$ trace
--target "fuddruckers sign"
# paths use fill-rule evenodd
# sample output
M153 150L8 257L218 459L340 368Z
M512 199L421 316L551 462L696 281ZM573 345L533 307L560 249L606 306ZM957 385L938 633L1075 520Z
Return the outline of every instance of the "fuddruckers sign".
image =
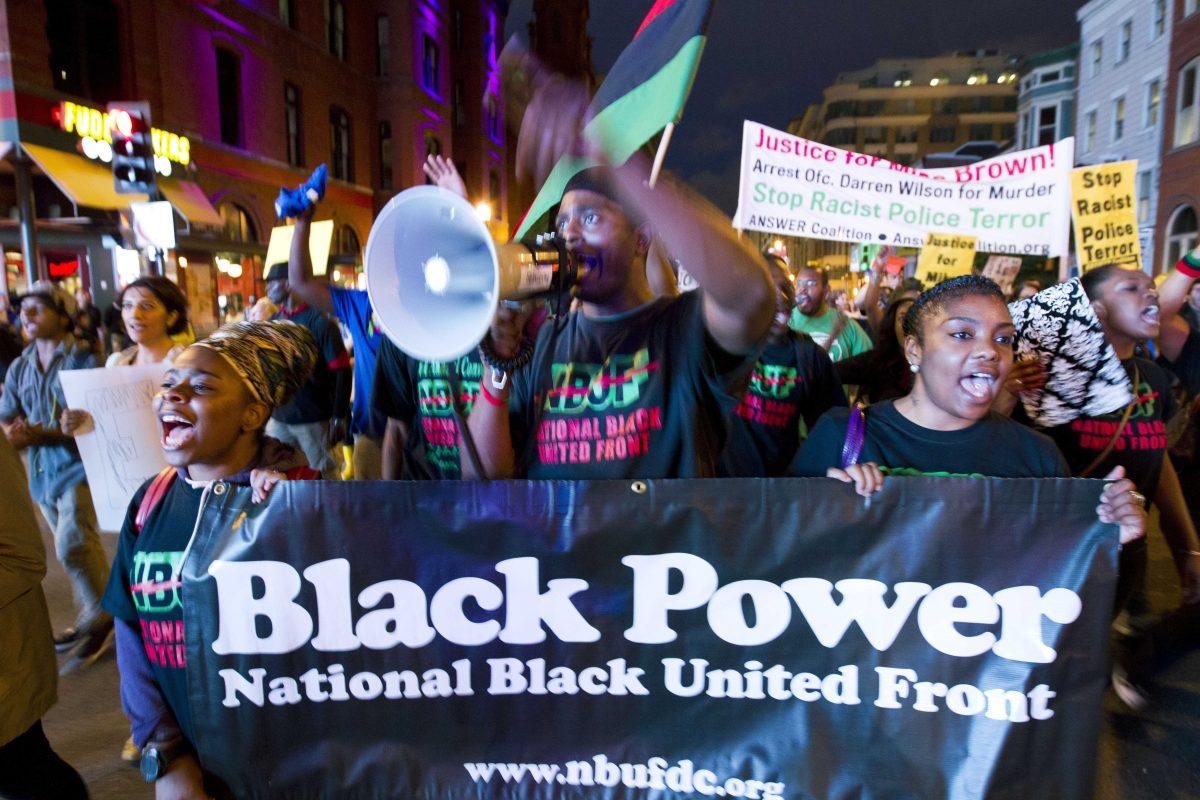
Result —
M723 797L770 798L881 797L1090 797L1116 557L1116 529L1095 521L1098 481L894 478L868 503L840 484L814 480L651 481L643 493L623 482L401 483L282 483L267 507L251 505L245 490L211 494L184 572L192 717L202 761L241 797Z

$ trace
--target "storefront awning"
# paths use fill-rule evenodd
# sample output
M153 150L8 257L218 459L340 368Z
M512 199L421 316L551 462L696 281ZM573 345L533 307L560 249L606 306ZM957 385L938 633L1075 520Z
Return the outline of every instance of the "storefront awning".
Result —
M123 210L131 202L148 200L147 195L117 194L111 170L107 165L90 161L74 153L63 152L39 145L22 143L22 147L38 166L75 205L105 210Z
M158 187L164 196L181 216L192 225L199 224L217 227L222 227L223 221L199 185L191 181L175 180L159 181Z

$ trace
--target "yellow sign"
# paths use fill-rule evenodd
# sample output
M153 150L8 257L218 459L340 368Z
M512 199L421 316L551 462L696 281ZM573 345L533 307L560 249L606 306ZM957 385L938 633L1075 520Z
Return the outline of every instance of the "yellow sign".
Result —
M335 222L331 219L311 223L311 229L309 247L313 274L318 276L325 275L331 250ZM294 230L294 225L274 227L271 232L267 254L264 264L264 277L272 265L279 263L286 263L289 259Z
M1132 264L1141 267L1140 241L1136 213L1137 201L1135 183L1136 161L1131 160L1079 168L1071 171L1072 209L1075 237L1075 247L1081 272L1109 264Z
M916 278L928 287L950 278L972 273L976 246L976 237L936 233L930 232L919 256Z
M109 115L105 112L68 101L60 103L58 111L58 119L61 129L82 138L111 143ZM151 139L155 155L186 166L190 161L190 141L187 137L151 127Z

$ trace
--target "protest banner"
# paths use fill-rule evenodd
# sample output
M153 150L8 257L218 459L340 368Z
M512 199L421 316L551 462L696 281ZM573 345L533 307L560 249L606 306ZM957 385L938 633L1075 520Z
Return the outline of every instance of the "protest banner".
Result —
M1078 254L1081 273L1106 264L1131 264L1141 268L1140 234L1136 214L1136 199L1135 177L1137 160L1083 166L1071 172L1072 207L1075 235L1075 247Z
M1021 258L1012 256L993 255L988 258L982 271L982 275L994 281L1006 295L1011 293L1015 279L1021 269Z
M160 428L151 404L167 369L163 364L63 371L60 378L68 408L88 411L93 423L75 438L83 463L101 530L120 531L131 499L141 484L166 466L160 443Z
M1069 235L1069 174L1074 154L1074 138L954 168L924 170L894 163L881 157L845 151L748 121L744 123L739 201L734 227L818 239L922 247L929 232L976 237L978 252L1036 255L1055 257L1067 254Z
M753 797L1090 798L1107 667L1106 648L1116 570L1117 528L1096 520L1097 481L892 478L868 503L844 485L821 479L701 481L280 483L268 504L250 504L248 488L212 487L182 571L188 691L199 759L240 797L552 798Z
M976 238L968 236L956 236L939 233L930 233L919 255L916 278L927 286L932 286L946 279L972 273L976 247Z

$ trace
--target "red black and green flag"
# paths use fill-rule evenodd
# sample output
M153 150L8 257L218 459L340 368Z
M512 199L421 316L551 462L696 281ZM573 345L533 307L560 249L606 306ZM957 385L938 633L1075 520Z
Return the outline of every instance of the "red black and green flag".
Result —
M584 133L602 143L611 163L621 164L666 127L679 119L692 86L706 40L706 32L714 0L656 0L630 43L621 54L599 88L589 108L590 121ZM580 159L565 156L553 169L526 214L514 237L519 240L535 228L561 199L564 188L576 173L591 165Z

